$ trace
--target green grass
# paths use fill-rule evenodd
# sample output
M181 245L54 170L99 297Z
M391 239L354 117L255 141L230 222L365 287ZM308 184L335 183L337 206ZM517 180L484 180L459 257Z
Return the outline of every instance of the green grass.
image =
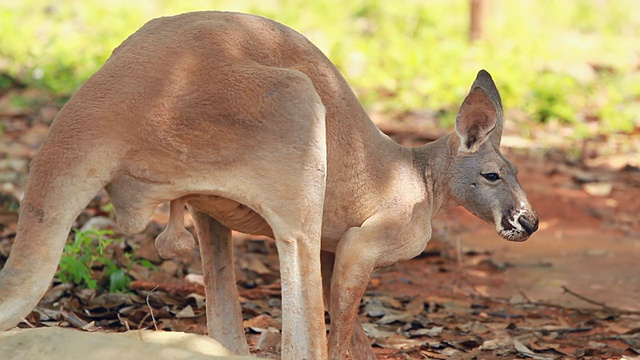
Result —
M124 254L124 263L118 262L115 258L114 247L123 244L123 239L113 237L113 232L109 230L89 230L85 231L75 230L75 238L66 244L59 265L59 269L56 275L63 283L70 283L91 289L107 290L111 292L128 292L131 280L129 273L133 265L137 263L150 268L154 267L147 259L137 259L133 251Z
M629 132L640 126L640 75L638 55L640 47L640 4L636 0L500 1L487 24L487 39L471 44L468 39L469 0L435 1L408 0L400 1L285 0L249 1L201 1L177 2L168 0L130 1L96 1L0 0L0 73L7 73L29 85L48 90L65 99L104 62L114 47L151 18L188 11L210 9L250 12L276 19L303 33L324 51L341 70L367 109L394 113L425 109L442 111L443 126L450 126L456 110L478 69L485 68L491 72L501 90L506 110L523 112L531 122L556 122L575 127L576 137L588 137L596 133ZM597 126L584 126L589 121Z

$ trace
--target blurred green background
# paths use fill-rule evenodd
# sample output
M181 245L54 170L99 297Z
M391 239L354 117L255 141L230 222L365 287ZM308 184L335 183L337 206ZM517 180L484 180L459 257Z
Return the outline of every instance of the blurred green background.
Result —
M491 72L501 91L507 115L519 121L521 134L527 136L528 124L551 124L569 129L568 136L577 139L612 133L621 134L638 133L640 125L640 0L574 0L552 1L518 0L485 0L481 39L470 41L471 0L430 1L424 0L381 1L305 0L220 1L118 0L100 1L0 0L0 90L18 84L45 90L61 103L106 60L112 49L151 18L189 11L209 9L249 12L273 18L301 32L325 52L343 73L369 111L390 115L424 111L434 111L442 128L450 127L458 107L478 69L485 68Z

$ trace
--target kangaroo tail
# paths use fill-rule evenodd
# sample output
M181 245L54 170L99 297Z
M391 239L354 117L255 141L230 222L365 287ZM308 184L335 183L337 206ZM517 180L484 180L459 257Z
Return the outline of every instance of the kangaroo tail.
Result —
M113 160L105 162L103 149L87 146L87 139L79 139L78 131L62 124L71 124L61 118L61 124L54 123L48 138L31 164L31 169L22 204L18 225L18 232L13 245L9 259L0 273L0 330L5 330L14 326L35 307L48 288L55 272L71 227L76 218L100 189L108 183L114 171Z

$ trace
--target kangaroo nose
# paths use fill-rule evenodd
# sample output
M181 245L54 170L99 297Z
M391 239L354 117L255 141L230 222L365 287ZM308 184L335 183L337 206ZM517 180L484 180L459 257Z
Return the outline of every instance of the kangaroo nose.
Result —
M518 221L529 235L530 235L535 232L538 228L538 221L537 217L534 217L531 221L528 217L524 216L520 216L522 217L519 217Z

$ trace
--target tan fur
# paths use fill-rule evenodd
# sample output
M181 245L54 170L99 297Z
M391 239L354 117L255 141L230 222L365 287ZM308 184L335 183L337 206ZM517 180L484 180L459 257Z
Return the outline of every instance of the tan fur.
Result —
M11 327L34 306L49 284L72 221L100 188L106 187L115 208L119 226L130 233L143 230L156 204L171 201L171 221L157 241L159 251L166 257L194 245L181 220L184 203L194 215L204 267L209 333L234 352L247 353L235 286L230 229L275 237L280 259L283 299L282 359L342 359L349 350L353 360L374 358L363 329L356 321L357 308L373 269L418 255L431 237L431 219L451 206L462 205L496 226L500 234L512 240L525 240L537 227L537 219L515 177L515 168L498 152L503 121L499 96L489 74L481 70L461 110L455 134L414 150L400 146L379 131L369 119L346 82L329 60L303 36L280 24L260 17L233 13L199 12L152 20L118 47L103 67L85 83L57 116L46 143L34 159L12 254L0 276L0 328ZM324 283L325 300L332 318L327 355L322 296ZM499 182L486 179L487 172L500 174Z

